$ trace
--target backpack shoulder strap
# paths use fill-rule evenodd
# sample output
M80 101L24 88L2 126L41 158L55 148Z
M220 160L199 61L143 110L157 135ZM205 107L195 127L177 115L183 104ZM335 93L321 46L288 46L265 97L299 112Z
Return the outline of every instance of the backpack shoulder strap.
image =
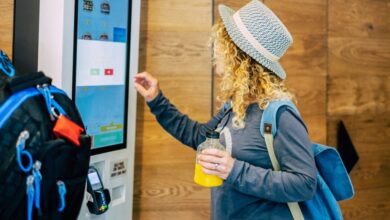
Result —
M269 104L263 112L261 120L260 128L260 132L265 140L267 149L274 171L280 171L280 166L276 157L273 144L273 139L277 132L277 128L276 117L278 111L281 107L286 106L292 109L299 115L298 111L294 104L290 101L274 101L269 103ZM288 202L287 204L292 215L294 220L304 220L303 214L297 202Z
M24 89L30 88L31 87L35 87L38 85L45 85L43 84L51 85L52 79L48 77L42 72L33 72L26 74L22 74L16 75L8 80L6 87L8 88L11 93L15 93Z
M231 102L228 101L224 103L221 109L223 113L224 111L224 113L233 107L231 107Z
M32 87L32 88L25 89L20 91L13 94L1 105L0 106L0 128L2 127L16 109L21 105L29 98L37 96L42 95L37 88ZM53 94L58 94L67 95L64 91L53 86L49 86L49 91ZM58 110L61 114L66 115L66 113L57 102L53 99L51 104Z
M9 77L13 77L15 74L15 70L10 60L6 54L1 50L0 51L0 74L4 74L8 76Z
M294 104L290 101L271 101L263 112L261 120L260 129L262 136L264 136L264 133L268 128L269 130L273 136L275 136L277 131L277 122L276 118L277 114L278 111L281 107L286 106L293 110L298 116L300 115L298 110Z
M264 110L262 116L260 124L260 132L264 138L267 146L267 150L273 166L274 170L280 170L280 167L275 154L274 152L273 143L273 139L277 132L277 113L280 108L284 106L286 106L292 109L299 115L299 113L297 109L294 104L290 101L273 101L268 104L268 105Z

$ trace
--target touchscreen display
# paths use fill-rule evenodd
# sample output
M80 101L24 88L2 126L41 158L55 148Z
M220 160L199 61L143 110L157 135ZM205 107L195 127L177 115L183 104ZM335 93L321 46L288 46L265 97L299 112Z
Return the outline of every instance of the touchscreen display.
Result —
M126 121L126 110L127 112L126 100L128 65L128 56L129 0L77 0L76 23L75 49L76 53L74 66L74 99L79 110L86 128L86 132L93 137L93 144L92 149L106 148L113 146L124 146Z

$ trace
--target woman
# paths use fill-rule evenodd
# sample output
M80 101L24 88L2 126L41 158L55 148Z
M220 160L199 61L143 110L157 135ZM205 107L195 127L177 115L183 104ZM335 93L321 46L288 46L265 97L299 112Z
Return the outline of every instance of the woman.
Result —
M134 84L137 90L146 100L151 110L163 128L183 143L195 149L198 145L204 141L206 132L217 129L222 130L220 142L227 147L229 141L232 147L231 153L212 149L205 149L197 158L205 173L219 176L224 179L224 185L211 189L212 204L211 211L212 219L293 219L286 202L308 201L313 195L316 187L316 169L309 138L304 124L301 118L285 107L278 112L277 118L278 130L274 140L275 153L282 171L273 171L264 140L259 131L261 117L263 110L271 100L282 99L294 100L293 96L282 82L286 75L278 61L292 42L292 38L288 31L278 18L264 5L258 1L252 1L236 12L223 5L219 6L219 11L222 21L213 26L212 39L217 72L222 76L219 100L225 103L230 103L231 110L222 110L207 123L201 124L190 119L178 111L160 91L157 79L145 72L134 77Z

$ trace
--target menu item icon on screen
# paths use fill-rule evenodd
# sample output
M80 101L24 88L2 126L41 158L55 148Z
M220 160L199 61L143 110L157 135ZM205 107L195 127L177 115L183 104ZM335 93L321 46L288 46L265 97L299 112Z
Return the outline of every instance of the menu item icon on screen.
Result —
M106 15L110 14L110 5L108 1L106 0L102 2L101 5L101 13L106 14Z
M114 69L105 69L104 71L105 75L109 75L110 76L114 75Z
M104 33L105 34L101 34L99 39L103 41L105 41L109 40L109 39L108 35Z
M83 3L83 10L90 12L94 11L93 10L93 0L84 0Z
M87 32L81 36L81 39L86 40L92 40L92 36L91 33Z

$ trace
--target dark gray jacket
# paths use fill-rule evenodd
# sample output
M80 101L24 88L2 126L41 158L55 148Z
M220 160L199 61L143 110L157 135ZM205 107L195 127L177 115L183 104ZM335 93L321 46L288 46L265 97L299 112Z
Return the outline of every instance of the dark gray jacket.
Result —
M301 118L286 108L280 110L277 117L278 131L274 140L274 149L282 171L273 171L264 140L260 133L260 122L263 111L255 103L249 106L246 113L245 128L241 129L233 129L232 124L233 112L220 111L206 123L199 123L180 113L161 92L158 96L148 104L160 125L175 138L194 149L205 140L205 132L224 127L220 140L224 146L231 145L232 157L236 159L232 171L222 186L211 189L211 220L223 220L238 219L242 220L263 219L293 219L285 202L309 200L313 195L316 187L316 169L310 141L304 124Z

